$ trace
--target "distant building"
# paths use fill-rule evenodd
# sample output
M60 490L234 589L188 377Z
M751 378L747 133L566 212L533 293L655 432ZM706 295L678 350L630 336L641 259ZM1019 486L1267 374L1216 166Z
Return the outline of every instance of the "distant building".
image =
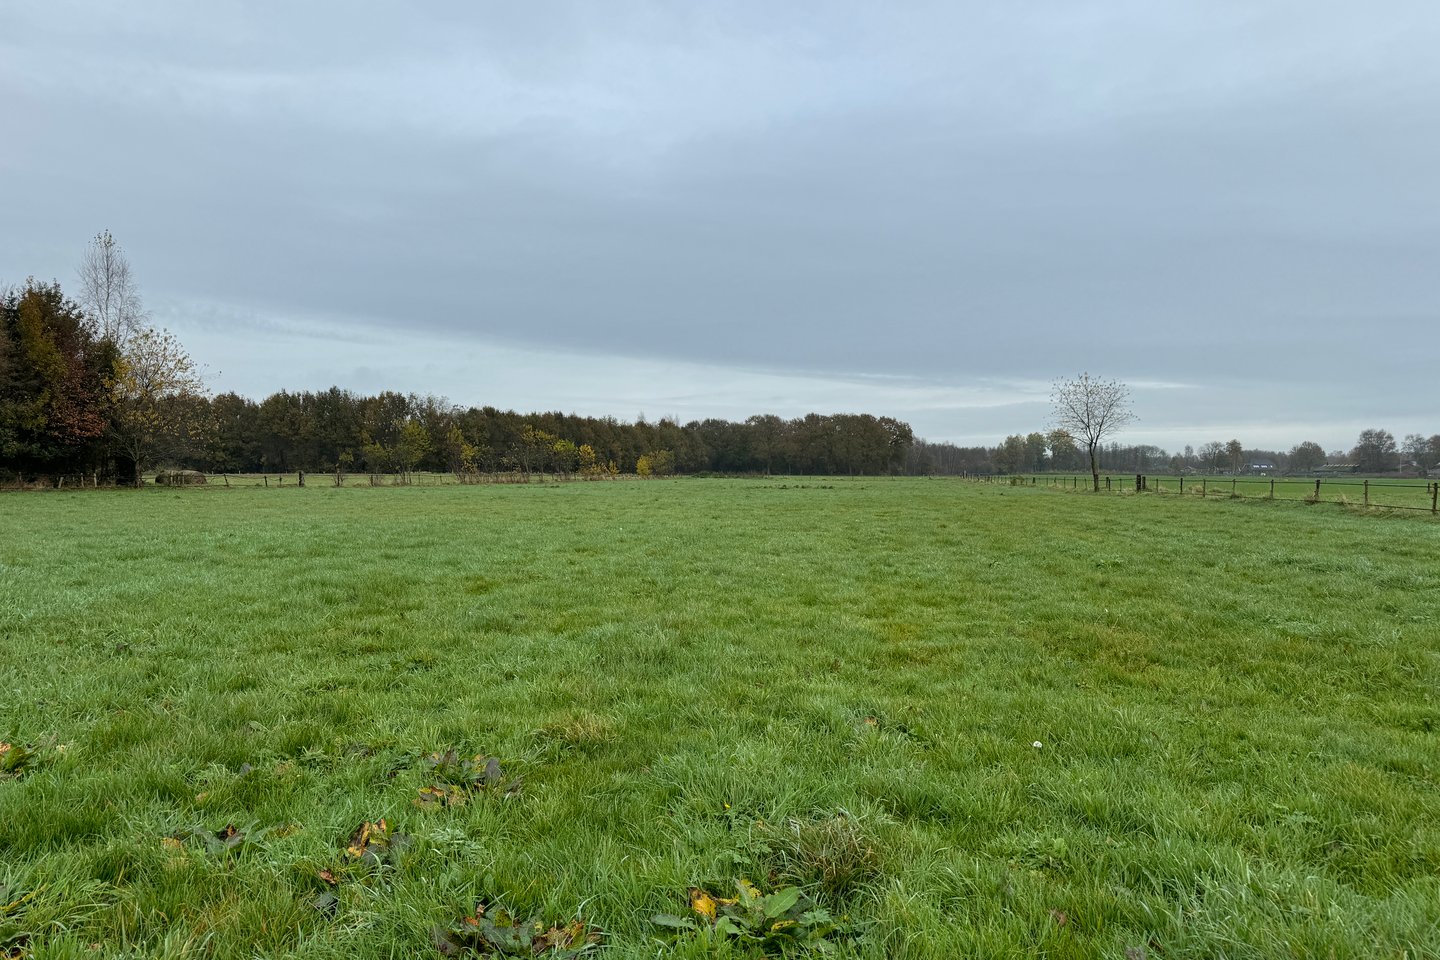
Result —
M1276 466L1273 462L1265 461L1260 461L1249 464L1249 473L1263 475L1276 471Z

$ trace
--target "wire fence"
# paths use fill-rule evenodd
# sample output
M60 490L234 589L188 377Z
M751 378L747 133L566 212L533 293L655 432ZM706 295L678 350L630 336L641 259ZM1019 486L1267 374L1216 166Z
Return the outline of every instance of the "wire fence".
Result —
M1146 494L1208 498L1261 499L1378 508L1440 514L1440 481L1373 478L1232 476L1180 476L1141 473L1132 475L1105 475L1100 478L1100 491L1113 494ZM591 479L577 475L561 476L512 472L465 475L415 472L407 476L360 473L332 473L202 474L190 472L189 476L175 479L174 486L297 488L305 486L446 486L462 484L523 483ZM1026 474L971 476L971 480L984 483L1080 490L1089 490L1094 483L1090 474ZM80 489L106 486L97 475L88 474L47 478L41 483L17 483L6 489ZM153 474L146 476L146 485L157 483Z
M288 489L319 486L336 487L448 486L486 484L539 484L577 481L638 479L632 475L583 475L579 473L557 474L538 471L509 471L462 473L414 471L408 474L321 471L311 472L300 471L259 473L201 473L197 471L173 471L169 472L147 472L141 480L141 486L252 488ZM95 473L51 475L28 479L23 477L0 481L0 491L104 489L114 489L118 484Z
M1263 499L1313 503L1333 503L1342 505L1440 513L1440 481L1369 478L1230 476L1191 476L1137 474L1101 476L1101 492L1128 494L1182 495L1203 498ZM1089 490L1093 485L1092 475L1037 474L977 478L983 482L1080 490Z

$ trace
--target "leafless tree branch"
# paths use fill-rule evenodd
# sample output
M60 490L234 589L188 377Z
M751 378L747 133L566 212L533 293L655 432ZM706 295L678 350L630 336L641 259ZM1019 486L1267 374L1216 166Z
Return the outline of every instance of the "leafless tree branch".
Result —
M79 301L99 326L99 333L122 349L134 333L145 324L146 314L127 259L122 249L109 231L105 229L94 238L79 264Z
M1054 425L1084 442L1089 454L1094 490L1099 491L1099 447L1104 440L1112 436L1134 420L1128 387L1120 382L1091 377L1087 372L1074 379L1058 380L1052 386L1052 400Z

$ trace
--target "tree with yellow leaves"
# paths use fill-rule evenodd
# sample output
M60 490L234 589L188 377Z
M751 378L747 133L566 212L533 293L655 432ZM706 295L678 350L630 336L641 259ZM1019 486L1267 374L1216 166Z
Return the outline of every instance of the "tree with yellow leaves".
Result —
M132 330L107 382L110 396L110 437L120 458L133 468L133 482L138 483L146 470L161 457L178 454L202 437L206 422L206 388L195 364L176 338L167 331L142 326Z

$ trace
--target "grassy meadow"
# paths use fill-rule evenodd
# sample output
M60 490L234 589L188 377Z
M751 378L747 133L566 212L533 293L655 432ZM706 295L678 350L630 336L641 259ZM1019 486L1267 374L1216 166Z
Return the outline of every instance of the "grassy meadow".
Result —
M77 492L0 496L0 903L0 957L395 957L594 950L609 957L779 956L1144 958L1440 957L1440 522L1292 503L1082 495L957 481L771 479L334 489L317 476L308 487Z

